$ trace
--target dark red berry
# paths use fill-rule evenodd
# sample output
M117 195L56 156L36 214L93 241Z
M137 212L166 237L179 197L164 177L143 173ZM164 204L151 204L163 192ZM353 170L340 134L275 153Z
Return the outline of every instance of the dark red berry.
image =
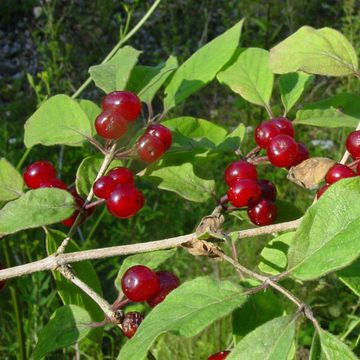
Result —
M356 176L355 172L348 167L348 166L341 164L336 164L330 168L325 177L325 181L329 184L332 184L342 179Z
M271 121L267 121L262 123L255 129L255 140L258 146L262 148L267 148L272 138L276 136L281 134L281 130L272 122Z
M327 184L323 186L317 191L317 199L319 199L331 185L329 184Z
M67 189L67 185L61 180L57 178L55 178L41 183L40 188L57 188L66 190Z
M219 352L212 355L207 359L209 360L221 360L226 359L226 358L230 353L230 351L221 351L223 352Z
M174 274L170 272L164 271L157 271L156 274L159 281L160 287L159 292L154 296L147 300L147 303L152 307L154 307L163 301L170 292L179 286L180 282L177 276Z
M294 139L288 135L278 135L271 140L267 149L267 155L272 165L279 167L288 167L293 165L298 153L298 145Z
M130 312L126 313L123 320L121 324L121 329L125 336L129 338L132 338L135 334L137 330L144 318L143 317L141 313L137 312Z
M129 268L125 273L122 278L121 283L122 289L124 293L128 299L134 302L140 302L145 301L159 292L160 286L156 273L149 268L145 266L141 265L136 265Z
M29 188L34 189L39 188L43 182L50 181L56 177L56 171L53 165L48 161L38 161L26 167L23 174L23 178L26 184Z
M250 205L247 211L248 215L250 219L254 224L259 226L270 225L275 221L277 213L277 209L275 203L269 200L265 199L261 199L255 203Z
M139 98L135 94L128 91L115 91L108 94L103 98L102 103L102 110L114 110L123 117L126 121L131 122L137 119L141 112L141 102Z
M357 165L357 172L359 176L360 174L360 161Z
M0 281L0 290L1 290L5 287L6 281L4 280L5 281ZM0 263L0 270L1 270L5 269L2 263Z
M142 207L144 203L144 199L140 191L134 186L125 184L126 185L117 185L114 191L112 191L111 196L107 200L106 204L109 211L113 216L120 218L128 218L135 215Z
M300 143L298 143L298 152L296 157L292 166L295 166L301 163L309 158L309 152L307 148L304 144Z
M157 161L164 153L166 149L164 143L156 137L149 134L145 134L139 138L137 142L137 152L140 159L145 162L150 163Z
M230 186L232 186L235 181L241 179L249 179L256 180L258 176L257 171L255 166L246 161L240 160L241 161L236 161L229 164L225 170L224 176L225 180L226 183Z
M75 210L73 214L68 218L62 221L62 224L67 227L71 227L74 223L78 216L79 212L79 210ZM73 196L75 201L78 208L79 209L83 206L84 202L84 201L74 188L73 190L70 191L70 192Z
M227 193L228 199L231 204L236 207L243 207L248 205L252 201L256 201L260 198L261 194L261 189L255 180L247 179L242 179L236 181L229 189Z
M165 150L167 150L171 147L172 141L172 134L170 130L166 127L162 125L158 124L152 124L146 129L145 133L149 134L158 138L162 141L165 147Z
M273 201L277 200L276 199L277 191L275 186L271 181L263 179L264 180L258 180L257 182L261 189L261 197L268 200Z
M102 137L106 139L117 139L121 137L127 130L127 123L125 119L119 114L111 110L105 110L96 118L95 122L95 126L97 134Z
M109 171L107 175L114 179L115 183L118 184L133 184L134 182L134 177L132 173L128 168L124 167L115 167Z
M112 192L115 188L116 187L116 183L112 177L108 176L102 176L94 183L93 188L94 195L101 199L105 199L109 198Z
M356 159L360 158L360 129L349 134L346 141L346 147L348 151L352 156L355 160Z
M270 121L279 128L281 132L281 134L288 135L292 137L294 137L295 133L293 125L291 121L286 118L282 117L278 117L280 118L274 118Z

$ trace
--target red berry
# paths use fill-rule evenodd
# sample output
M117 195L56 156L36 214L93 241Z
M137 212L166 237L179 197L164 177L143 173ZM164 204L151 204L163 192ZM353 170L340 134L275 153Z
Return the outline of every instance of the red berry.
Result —
M115 188L116 187L116 183L112 177L108 176L101 176L93 185L93 189L94 195L101 199L105 199L109 198L112 192Z
M158 124L152 124L146 129L145 133L156 137L160 139L163 143L165 147L165 150L167 150L171 147L172 141L172 134L170 130L166 127L162 125Z
M6 281L0 281L0 290L1 290L5 287ZM0 270L1 270L5 269L2 263L0 263Z
M230 351L221 351L223 352L219 352L212 355L207 359L209 360L222 360L226 358L230 353Z
M360 174L360 161L357 165L357 172L359 176Z
M78 214L79 214L79 210L75 210L73 214L68 218L62 221L62 224L67 227L71 227L74 223L77 218ZM69 192L73 195L73 196L78 208L80 209L83 206L84 202L84 201L76 191L75 189L74 189Z
M329 184L327 184L323 186L317 191L317 199L319 199L331 185Z
M123 320L121 324L121 329L125 336L129 338L132 338L135 334L137 330L144 318L143 317L141 313L137 312L130 312L126 313Z
M224 173L225 181L229 186L232 186L235 181L239 179L249 179L256 180L258 176L257 171L255 166L246 161L245 161L239 160L241 161L236 161L228 165Z
M126 121L131 122L137 119L141 112L141 102L139 98L134 94L128 91L115 91L108 94L103 98L102 103L102 109L106 110L110 109L115 111L123 117Z
M360 158L360 129L349 134L346 141L346 147L349 153L351 154L354 159Z
M95 123L95 127L98 135L106 139L117 139L121 137L127 130L127 124L125 119L119 114L111 110L105 110L96 118Z
M336 164L330 168L325 177L325 181L329 184L332 184L344 178L347 178L356 176L355 172L348 167L348 166L341 164Z
M227 193L228 199L233 206L238 207L243 207L248 205L252 201L256 201L260 198L261 194L261 189L255 180L247 179L242 179L236 181L229 189Z
M135 215L142 207L144 203L144 199L140 191L134 186L125 184L126 185L117 185L114 191L112 191L111 196L107 200L106 204L109 211L113 216L120 218L128 218Z
M266 148L269 144L272 138L276 136L281 134L281 130L272 122L271 121L267 121L262 123L255 129L255 140L258 146L262 148Z
M293 166L297 165L301 163L309 158L309 152L307 148L304 144L300 143L298 143L298 152L296 157L292 166Z
M163 301L170 292L179 286L180 282L177 276L170 272L164 271L157 271L156 274L159 281L160 287L159 292L154 296L147 300L147 302L151 307L155 307L155 306Z
M125 273L122 278L121 283L122 289L124 293L130 301L136 302L140 302L145 301L159 292L160 286L156 273L149 268L145 266L141 265L136 265L129 268Z
M40 188L57 188L66 190L67 189L67 185L61 180L57 178L55 178L41 183Z
M274 125L280 129L281 133L281 134L288 135L294 138L295 132L292 122L286 118L282 117L278 117L280 118L273 118L271 121Z
M298 153L298 145L294 139L288 135L278 135L271 140L267 149L267 155L272 165L279 167L288 167L293 165Z
M260 199L258 202L250 205L247 211L249 217L252 222L256 225L260 226L269 225L273 223L276 219L277 211L276 205L272 201L265 199Z
M56 176L56 171L53 165L48 161L38 161L26 167L23 174L23 178L27 186L32 189L35 189L40 187L42 183L54 179Z
M140 159L145 162L150 163L157 161L164 153L166 149L164 143L156 137L149 134L145 134L139 138L137 142L137 152Z
M109 171L107 175L111 177L114 180L116 184L133 184L134 182L134 177L132 173L128 168L124 167L115 167Z
M261 189L261 197L268 200L273 201L277 200L276 199L277 192L276 188L274 184L268 180L264 180L258 180L257 182Z

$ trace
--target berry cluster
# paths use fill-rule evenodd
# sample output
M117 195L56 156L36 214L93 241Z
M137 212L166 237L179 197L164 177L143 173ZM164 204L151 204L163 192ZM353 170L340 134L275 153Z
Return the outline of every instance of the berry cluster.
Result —
M209 360L224 360L230 353L230 351L221 351L223 352L219 352L212 355L207 359Z
M259 180L257 171L254 165L244 160L236 161L228 165L224 175L225 181L229 187L227 194L227 198L232 205L237 208L248 207L247 212L250 219L255 225L268 225L274 222L276 218L276 207L275 203L276 197L276 188L269 180Z

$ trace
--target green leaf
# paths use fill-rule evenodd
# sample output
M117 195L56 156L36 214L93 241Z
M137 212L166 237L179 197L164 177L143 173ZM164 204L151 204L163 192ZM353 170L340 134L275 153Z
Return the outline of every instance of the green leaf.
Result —
M337 275L340 280L353 291L356 295L360 296L360 258L356 260L352 263L352 264L345 268L337 272Z
M303 280L311 280L322 276L329 272L345 267L357 258L360 253L360 242L358 241L360 234L360 229L359 225L360 217L360 178L344 179L332 185L320 199L314 205L309 208L296 232L288 254L288 268L294 277Z
M6 204L0 211L0 235L4 235L14 233L22 230L41 226L59 222L71 216L74 211L75 207L73 196L68 191L52 188L42 188L44 189L31 190L26 193L17 199Z
M287 266L287 255L289 247L293 240L295 232L288 232L277 237L271 240L265 247L262 251L260 255L261 260L258 266L261 271L269 274L276 275L286 270Z
M186 282L169 294L164 301L155 307L146 317L138 329L134 337L124 345L117 359L124 360L142 360L146 358L147 352L158 336L166 332L170 332L176 335L184 337L191 337L196 335L206 327L216 320L222 318L241 305L246 298L242 293L242 288L227 281L218 282L208 277L200 277L190 281Z
M81 107L87 116L89 122L91 127L91 132L93 136L96 135L95 124L95 120L97 116L102 112L101 108L93 102L89 100L85 99L80 99L78 102Z
M156 184L161 189L171 191L190 201L202 203L211 198L212 195L215 191L215 180L205 180L196 175L194 171L193 164L189 163L185 163L180 165L163 167L158 169L153 170L145 175L144 178Z
M83 309L74 305L66 305L56 310L46 325L41 331L38 337L38 341L33 352L32 357L35 360L41 359L50 352L67 347L82 340L88 334L91 329L88 325L91 321L89 314Z
M89 68L89 72L97 87L101 89L106 93L118 90L124 90L128 82L132 70L136 63L141 52L129 46L124 46L123 48L119 49L113 57L107 62L103 64L93 66Z
M245 136L245 133L246 129L244 124L240 123L231 133L227 135L223 141L212 151L215 152L233 152L239 148Z
M300 98L304 90L311 84L314 79L314 77L305 73L301 72L293 72L295 73L290 73L282 75L279 79L279 83L282 103L283 103L285 110L285 116Z
M115 284L116 288L121 289L121 280L124 274L131 266L138 265L143 265L148 267L154 270L156 269L175 254L176 249L172 249L168 250L162 250L145 253L136 254L131 256L126 257L121 266L117 276L115 280Z
M47 146L55 145L59 144L73 146L81 146L86 136L91 136L91 126L86 114L78 102L65 95L61 94L52 97L43 103L37 111L26 121L25 126L24 142L27 148L40 144Z
M95 302L80 289L66 279L57 271L53 271L53 275L55 279L58 293L61 299L65 305L76 305L86 310L94 321L102 321L104 318L103 312ZM99 279L90 261L85 261L72 264L72 269L76 276L94 290L97 294L102 295L102 291ZM50 255L56 252L56 251L66 236L67 235L57 230L47 229L46 238L46 242L47 254ZM90 338L95 341L100 341L103 333L103 328L99 327L91 331L89 335ZM81 250L79 246L71 239L66 248L66 252L76 252Z
M0 201L8 201L13 200L19 197L23 194L23 189L24 183L22 177L16 169L4 158L0 158Z
M164 101L164 112L166 112L183 101L192 94L202 88L209 82L214 79L216 75L221 69L232 57L239 43L243 21L243 19L224 33L214 39L196 52L178 68L171 80L165 89L166 97Z
M315 103L305 105L302 109L297 112L294 124L300 124L331 128L344 127L348 127L355 128L360 120L360 96L351 94L340 94Z
M308 73L329 76L343 76L355 73L358 69L358 62L356 53L354 49L347 39L339 32L330 28L315 29L308 26L302 26L299 30L276 46L270 50L270 67L274 73L281 74L299 71L303 71Z
M293 314L292 316L280 317L274 319L257 328L242 339L235 347L228 356L226 360L237 360L241 359L252 360L273 360L286 359L291 349L295 333L295 320Z
M273 74L268 65L269 59L269 52L263 49L257 48L238 49L238 58L217 75L219 82L228 85L231 89L231 90L240 95L246 100L252 103L268 108L271 96L273 85Z

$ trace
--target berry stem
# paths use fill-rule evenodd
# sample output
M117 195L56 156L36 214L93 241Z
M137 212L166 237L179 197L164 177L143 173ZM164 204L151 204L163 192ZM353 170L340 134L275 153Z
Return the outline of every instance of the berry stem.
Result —
M86 205L84 208L87 210L91 208L95 207L105 202L105 199L100 199L98 200L97 200Z
M258 146L257 146L253 148L245 157L246 160L250 159L254 157L261 151L261 148Z
M255 158L248 159L248 162L254 165L258 165L260 164L269 162L269 160L267 156L259 156L257 157L253 157Z

